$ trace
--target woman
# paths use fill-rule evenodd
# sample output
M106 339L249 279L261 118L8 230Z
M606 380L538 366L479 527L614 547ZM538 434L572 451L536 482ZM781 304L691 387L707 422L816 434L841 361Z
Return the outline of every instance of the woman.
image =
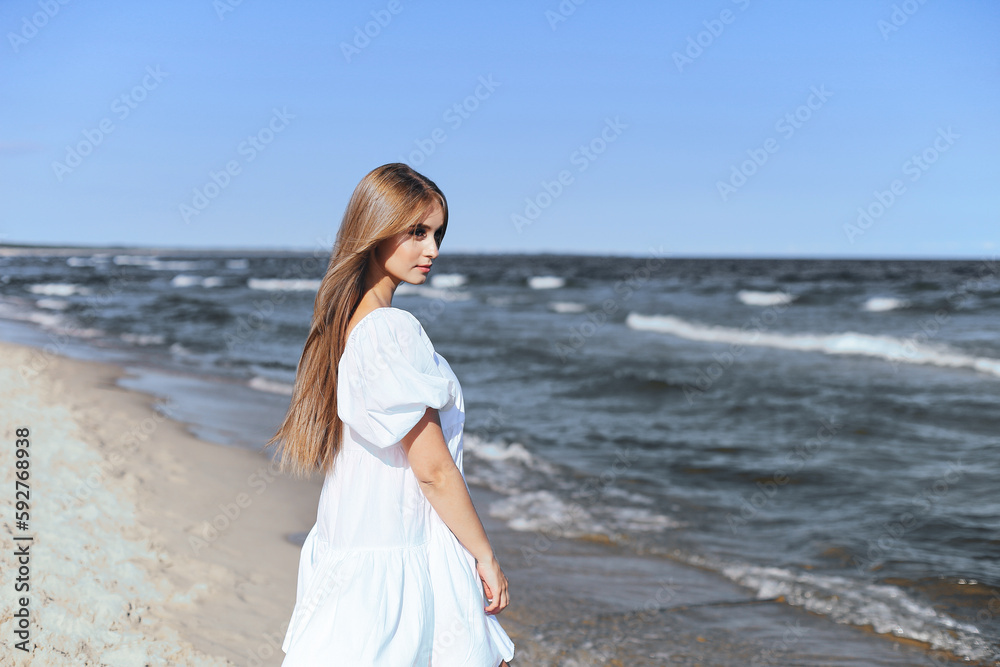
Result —
M301 550L296 603L283 644L286 665L344 665L348 667L506 667L515 647L495 617L509 604L507 582L469 495L462 467L464 400L460 384L445 359L437 354L415 316L390 304L399 282L424 283L447 227L448 209L445 197L432 181L398 162L373 169L357 186L346 210L326 274L316 296L311 329L303 350L288 414L268 446L280 441L282 468L301 475L317 469L326 474L315 522Z

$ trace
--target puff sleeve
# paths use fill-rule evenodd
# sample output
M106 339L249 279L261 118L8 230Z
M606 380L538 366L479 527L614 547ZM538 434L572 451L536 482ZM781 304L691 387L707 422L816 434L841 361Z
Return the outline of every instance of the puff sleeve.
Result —
M452 380L446 377L440 369L437 355L418 320L407 311L385 306L366 315L352 330L339 363L337 393L338 415L345 424L366 441L382 448L396 444L420 421L427 407L444 409L454 402L457 391Z

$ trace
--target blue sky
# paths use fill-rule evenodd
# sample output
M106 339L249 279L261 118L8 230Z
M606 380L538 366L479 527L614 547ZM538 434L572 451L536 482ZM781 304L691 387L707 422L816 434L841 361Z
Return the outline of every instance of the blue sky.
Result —
M8 1L0 5L0 242L61 244L314 249L332 240L353 187L371 168L403 160L438 183L450 201L451 219L442 251L537 252L736 257L987 257L1000 248L1000 169L1000 5L992 1L716 0L709 2L411 2L403 0L342 3L205 0L159 3Z

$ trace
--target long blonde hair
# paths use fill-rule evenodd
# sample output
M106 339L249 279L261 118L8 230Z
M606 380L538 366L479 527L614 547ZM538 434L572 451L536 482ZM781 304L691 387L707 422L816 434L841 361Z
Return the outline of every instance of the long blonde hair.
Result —
M438 203L443 211L442 239L447 227L448 215L447 200L435 183L403 163L390 163L370 171L356 187L346 209L335 242L328 267L317 292L311 326L299 361L289 409L275 435L265 445L265 449L279 442L280 469L301 477L315 471L331 472L340 449L344 425L337 414L338 364L345 347L348 324L363 296L370 261L378 244L408 229L423 219L431 205Z

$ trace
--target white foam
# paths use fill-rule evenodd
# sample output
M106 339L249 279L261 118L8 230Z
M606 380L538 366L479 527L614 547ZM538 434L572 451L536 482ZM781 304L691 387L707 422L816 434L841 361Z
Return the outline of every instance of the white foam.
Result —
M90 293L89 289L81 285L66 283L44 283L42 284L34 284L29 287L29 291L33 293L48 296L71 296L75 294L85 295Z
M157 334L144 334L122 333L120 336L122 340L131 344L143 346L161 344L165 342L164 336Z
M537 490L517 493L491 504L489 511L490 515L504 520L511 529L522 531L533 531L559 535L565 537L578 537L590 535L601 535L613 539L621 535L639 532L659 532L682 525L669 517L644 508L613 506L606 503L567 501L549 490Z
M737 298L743 303L747 305L764 307L791 303L796 297L781 291L768 292L748 290L742 290L737 293Z
M219 277L204 277L185 274L179 274L171 280L171 286L182 288L186 287L199 286L207 288L217 287L223 285L223 279Z
M152 270L174 271L192 271L207 266L207 262L194 261L172 260L157 260L147 266Z
M69 302L61 299L39 299L35 304L37 307L51 310L64 310L68 308L70 304Z
M188 287L202 284L201 283L201 277L197 276L193 276L182 274L178 274L171 281L171 286L176 287Z
M564 302L558 301L549 303L549 308L555 312L560 313L576 313L585 312L587 307L585 304L576 302Z
M888 297L871 297L863 304L863 310L871 312L882 312L905 308L910 304L907 300Z
M45 328L56 328L61 326L64 322L63 318L53 313L31 312L23 314L18 319L35 323Z
M472 298L470 292L456 290L452 288L441 288L424 285L414 285L407 283L400 283L395 292L396 295L416 296L444 301L465 301Z
M256 390L275 394L291 396L293 393L294 386L290 384L270 380L255 375L248 383L248 386Z
M210 262L202 261L172 260L161 260L154 256L138 255L115 255L112 261L117 265L140 266L152 270L187 271L191 271L210 266Z
M148 265L156 261L156 258L152 256L132 255L117 255L112 258L113 263L117 265L126 265L143 266Z
M247 283L248 287L252 289L267 291L314 291L318 290L321 283L320 279L262 279L250 278Z
M534 276L528 278L528 286L533 289L555 289L563 287L565 284L565 279L558 276L546 275L548 276Z
M80 338L97 338L105 333L103 330L95 328L79 328L58 326L54 326L52 329L54 333Z
M175 342L170 346L169 350L173 355L181 357L188 357L193 356L192 352L179 343Z
M827 616L840 623L862 626L871 625L875 632L903 637L927 643L935 648L950 651L971 660L981 660L993 655L976 626L959 621L910 597L905 590L892 585L863 582L838 576L794 571L777 567L764 567L746 564L728 564L719 568L725 576L755 592L758 599L767 599L784 596L788 603Z
M598 523L580 503L567 503L551 492L541 490L532 492L523 492L492 503L489 508L489 515L504 520L511 529L522 531L533 531L556 534L568 537L577 537L587 534L605 534L609 532L607 527Z
M110 260L107 254L97 254L89 257L70 257L66 259L67 265L71 267L91 267L106 263Z
M430 284L436 288L454 288L466 284L467 280L466 276L462 274L441 274L432 276L431 277Z
M249 264L249 259L231 259L226 261L226 268L230 269L239 270L248 268Z
M508 461L515 460L529 467L537 467L538 460L520 443L503 444L494 442L485 442L471 436L464 439L465 449L478 458L493 461Z
M753 330L749 331L723 326L712 326L691 322L672 316L647 316L632 312L626 318L626 325L637 330L649 330L674 335L685 339L709 342L759 346L798 351L815 351L833 355L854 355L876 357L894 364L902 363L970 369L1000 377L1000 359L972 356L940 346L932 346L890 336L880 336L851 332L832 334L795 334L775 333Z

